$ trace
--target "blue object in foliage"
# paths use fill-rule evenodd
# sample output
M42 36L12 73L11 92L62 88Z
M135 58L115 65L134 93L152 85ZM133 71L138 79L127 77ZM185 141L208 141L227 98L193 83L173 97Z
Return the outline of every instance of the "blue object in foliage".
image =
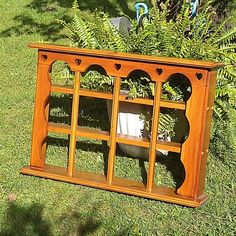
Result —
M136 14L136 18L139 25L141 23L139 22L142 16L144 15L148 15L148 8L146 4L144 3L137 3L135 4ZM143 8L143 12L144 13L140 14L142 8Z
M191 0L190 4L191 6L191 18L194 18L195 17L197 13L197 9L200 3L200 0Z

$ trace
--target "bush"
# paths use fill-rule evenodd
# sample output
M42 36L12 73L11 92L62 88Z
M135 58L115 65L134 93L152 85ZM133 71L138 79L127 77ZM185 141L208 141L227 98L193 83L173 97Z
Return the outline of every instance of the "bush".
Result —
M170 1L163 3L161 9L156 4L161 1L152 0L152 7L150 13L150 20L143 21L143 27L138 28L136 21L132 20L131 30L127 33L122 34L112 25L107 14L95 12L89 14L82 12L78 9L77 3L74 4L73 11L74 16L71 22L60 21L68 30L70 38L74 46L124 52L128 52L151 55L203 60L224 62L225 66L219 71L218 76L216 94L216 99L214 113L214 124L212 134L212 152L216 154L224 152L228 153L229 147L233 150L229 153L230 157L235 150L235 130L228 127L235 127L236 121L235 109L236 99L236 89L235 85L236 77L236 56L235 52L236 46L235 38L236 34L236 27L229 28L229 19L224 20L222 23L218 24L216 20L216 15L211 6L211 2L206 2L195 18L190 19L189 14L190 6L187 0L184 1L175 19L170 19L171 6ZM140 77L138 83L133 82L129 79L125 80L125 84L130 91L129 97L148 97L152 96L152 85L151 81L144 77ZM174 87L170 88L167 84L165 88L164 94L168 94L168 91L174 91L171 95L175 93L178 88ZM91 75L86 81L85 86L88 87L94 83L94 79ZM106 80L98 80L97 88L103 87ZM112 80L106 79L111 84ZM103 83L101 87L99 83Z

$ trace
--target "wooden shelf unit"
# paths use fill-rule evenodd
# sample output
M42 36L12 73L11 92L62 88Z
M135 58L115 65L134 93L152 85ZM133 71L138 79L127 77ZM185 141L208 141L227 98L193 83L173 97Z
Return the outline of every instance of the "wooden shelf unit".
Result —
M91 50L44 44L30 44L30 48L38 48L38 58L37 81L35 101L33 129L30 165L21 169L21 173L99 188L107 190L149 198L193 207L197 207L206 201L207 197L204 193L204 186L209 142L211 118L212 114L217 70L223 65L218 63L168 58L122 53L116 53L97 50ZM149 164L146 184L140 182L114 177L115 155L117 143L149 148ZM108 167L106 175L82 172L74 169L76 142L77 136L108 141L109 147ZM151 106L153 110L151 138L147 140L146 138L117 134L117 123L119 108L119 104L123 102ZM81 96L111 100L112 104L111 127L109 132L81 127L77 125L80 99ZM185 170L185 179L180 188L176 189L154 186L154 173L157 149L180 153L180 158ZM187 140L183 144L172 142L157 141L158 120L161 107L183 110L189 123L190 129ZM155 85L155 93L153 99L136 98L131 100L120 94L121 80L136 70L143 70L148 74ZM49 132L61 133L70 135L69 155L67 168L46 165L46 145L45 141ZM87 90L80 87L81 74L87 71L88 67L98 65L104 68L107 74L114 77L113 93ZM49 98L52 92L67 94L73 95L71 119L71 125L48 122L49 110ZM161 99L162 91L162 85L174 74L182 74L190 80L192 90L191 95L187 102L181 102L169 101ZM66 62L75 75L73 87L52 84L49 73L54 62L59 60Z

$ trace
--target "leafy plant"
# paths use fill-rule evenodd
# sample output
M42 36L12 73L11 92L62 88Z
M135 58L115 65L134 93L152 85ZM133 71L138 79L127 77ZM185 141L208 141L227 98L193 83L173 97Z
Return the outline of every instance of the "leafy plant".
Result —
M182 5L174 19L170 18L171 8L171 1L168 0L159 7L161 0L152 0L152 7L150 13L150 20L143 21L143 28L138 28L136 21L132 19L132 25L129 33L120 33L111 23L107 14L95 12L88 14L79 10L76 2L73 7L74 17L70 23L61 21L69 31L69 37L72 41L73 45L81 47L87 47L93 49L101 49L124 52L129 52L149 55L196 59L212 61L220 61L225 63L225 66L219 71L218 76L216 93L215 114L214 113L215 120L228 123L230 126L235 124L235 115L236 93L235 83L236 81L236 44L235 40L236 34L236 27L228 28L229 19L224 20L221 24L217 24L215 20L215 13L211 7L211 1L205 1L198 14L195 18L190 19L189 14L190 6L188 0L182 1ZM129 97L148 97L152 96L153 86L147 77L140 77L139 80L133 80L129 78L123 81L123 86L129 89ZM183 96L176 96L180 90L177 86L171 86L167 83L163 88L163 93L166 98L173 99L182 100ZM97 82L96 88L104 87L104 80L100 79ZM92 76L86 80L86 84L93 84L95 79ZM112 80L108 79L108 85L112 85ZM103 86L98 86L100 82ZM215 135L213 131L213 140Z

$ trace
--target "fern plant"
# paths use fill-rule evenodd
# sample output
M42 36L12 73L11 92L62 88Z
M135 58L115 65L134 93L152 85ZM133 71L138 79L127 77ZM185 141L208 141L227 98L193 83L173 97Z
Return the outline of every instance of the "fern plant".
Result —
M80 11L75 0L73 11L74 16L71 22L61 22L68 30L71 41L74 46L124 52L128 52L151 55L203 60L224 62L225 66L219 70L217 84L215 110L214 116L217 121L227 122L231 126L235 126L235 120L236 88L235 84L236 80L236 27L229 28L227 23L229 20L228 18L219 25L214 20L215 14L211 7L211 1L205 1L198 14L195 18L190 19L189 14L190 6L188 0L183 0L181 6L176 13L174 18L170 18L173 7L168 0L159 7L161 0L152 0L152 7L150 11L150 20L145 21L142 28L138 28L136 21L132 19L132 26L128 34L122 34L112 25L107 14L95 12L93 13L87 13ZM128 89L130 97L151 97L153 94L153 85L148 77L142 76L135 80L128 78L124 80L122 86ZM95 85L98 90L105 88L109 90L112 88L113 78L100 77L97 81L92 71L89 76L84 79L83 87L91 88ZM169 99L184 100L184 94L177 96L181 90L179 87L173 84L166 83L163 89L164 96Z

